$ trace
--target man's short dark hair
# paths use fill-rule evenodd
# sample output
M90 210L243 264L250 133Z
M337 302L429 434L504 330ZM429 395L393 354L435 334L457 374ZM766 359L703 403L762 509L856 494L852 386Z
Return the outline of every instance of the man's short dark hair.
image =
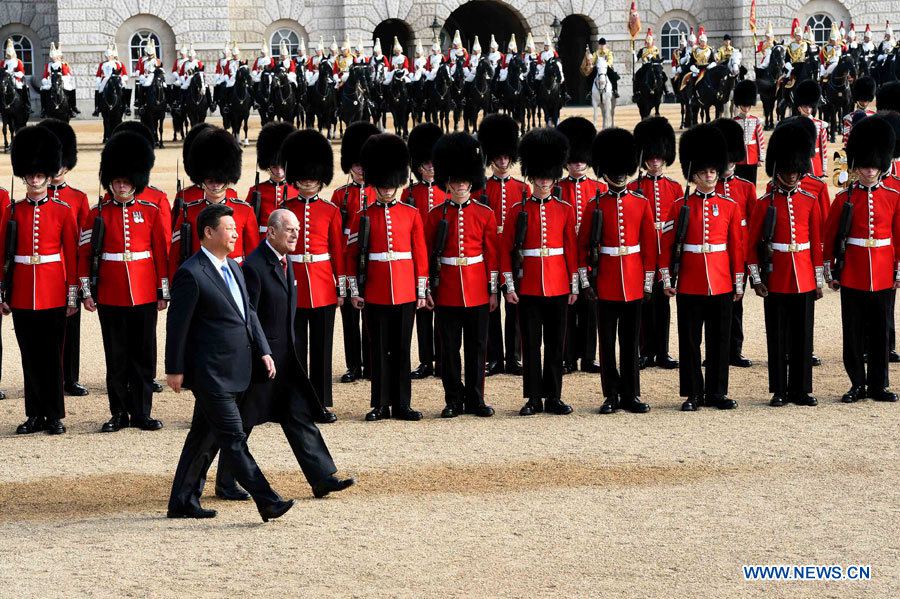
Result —
M205 229L209 227L216 229L219 225L221 218L225 216L233 216L235 210L223 203L214 203L204 208L199 214L197 218L197 231L198 239L203 241Z

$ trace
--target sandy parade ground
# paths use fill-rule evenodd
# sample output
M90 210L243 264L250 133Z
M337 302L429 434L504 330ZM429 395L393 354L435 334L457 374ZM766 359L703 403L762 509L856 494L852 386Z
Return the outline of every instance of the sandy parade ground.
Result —
M865 402L849 406L838 401L849 385L842 366L839 296L829 290L817 308L815 350L825 363L813 371L818 407L769 408L762 301L751 294L745 300L745 354L755 362L750 369L731 368L730 396L740 403L736 411L680 413L676 371L643 370L641 396L653 406L650 414L600 416L600 375L577 373L564 378L563 398L575 408L574 415L519 418L522 379L502 374L486 380L486 399L498 410L495 418L438 419L444 397L438 378L413 382L413 406L426 412L423 422L362 422L368 407L368 382L334 385L334 402L339 421L322 428L341 473L358 477L355 488L325 500L314 500L277 425L260 426L250 439L251 450L278 491L300 502L284 519L262 525L252 504L217 501L209 484L203 504L220 512L213 521L166 520L166 499L193 405L191 394L156 394L153 414L166 423L160 432L97 433L108 416L102 343L96 314L83 314L81 381L91 389L87 398L67 398L66 435L17 437L12 431L24 419L22 372L11 319L3 318L2 385L10 399L0 402L0 596L261 596L546 597L898 597L900 586L900 405ZM871 581L745 582L743 564L871 564ZM96 201L101 122L78 121L80 157L70 181ZM181 142L159 149L151 181L173 195ZM245 152L241 196L253 182L255 153L252 144ZM339 317L335 333L334 380L344 371ZM618 124L631 129L637 120L636 108L623 107L616 114ZM0 156L0 184L8 188L11 174L8 156ZM164 318L160 318L159 378L163 371ZM663 110L677 124L677 105ZM677 339L672 322L672 353L677 356ZM669 172L681 181L677 163ZM340 174L330 188L346 181Z

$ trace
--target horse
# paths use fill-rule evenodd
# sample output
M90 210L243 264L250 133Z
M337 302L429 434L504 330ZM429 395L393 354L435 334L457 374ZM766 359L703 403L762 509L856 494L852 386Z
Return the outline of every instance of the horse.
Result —
M190 79L188 86L187 95L188 100L184 108L184 112L190 128L205 121L208 109L211 101L209 89L204 84L204 74L199 70L192 73Z
M293 91L295 99L295 118L297 128L302 128L308 126L307 114L308 116L309 95L309 91L304 69L299 69L297 75L297 82Z
M124 96L121 78L117 69L110 76L103 90L100 95L100 105L104 128L103 133L103 143L107 142L115 127L119 125L122 121L125 108L123 100Z
M727 63L718 64L711 69L707 68L702 79L694 84L694 89L691 100L691 114L692 124L699 124L701 113L705 123L710 121L710 109L714 107L716 119L722 116L726 105L729 101L740 72L742 56L739 50L735 49Z
M487 59L482 58L476 68L475 77L468 87L465 99L463 124L465 133L469 133L470 125L473 132L477 131L478 114L483 109L487 114L490 110L492 91L491 83L495 72Z
M417 80L413 80L407 84L407 95L409 103L409 110L412 120L414 126L422 123L425 119L425 97L424 93L425 87L425 82L424 77Z
M562 87L561 73L558 59L552 58L545 63L543 78L538 87L538 103L543 111L545 122L547 126L554 126L558 125L561 109L564 103L564 91Z
M591 89L591 102L593 110L593 122L597 124L597 117L598 107L600 108L602 120L602 129L610 128L615 126L614 118L615 104L615 98L613 97L612 86L608 77L608 63L604 57L599 57L595 66L596 71Z
M828 123L830 143L835 143L837 131L842 127L842 116L851 112L853 105L851 94L850 81L856 77L855 60L849 55L842 55L829 77L821 82L823 120Z
M287 73L283 67L277 67L272 85L271 100L275 118L283 122L293 123L294 117L296 113L296 99L294 86L289 79Z
M248 131L248 123L253 101L251 91L249 67L245 64L241 64L235 76L235 83L232 89L227 116L222 116L226 123L225 129L230 130L236 139L240 140L240 130L243 126L244 138L241 142L244 146L249 146Z
M339 123L342 137L344 125L359 121L367 121L373 118L367 87L366 73L367 67L363 65L355 65L349 69L347 81L341 86L338 108Z
M272 95L272 82L274 78L274 74L268 67L260 74L260 80L257 85L255 91L255 100L254 104L258 112L260 120L260 125L263 126L273 120L274 116L272 106L271 93Z
M537 101L538 95L537 65L536 61L532 61L528 66L528 72L526 76L525 96L526 116L526 128L530 129L539 125L541 109Z
M763 107L764 115L764 129L768 131L775 128L775 110L777 83L783 71L785 60L785 48L783 44L776 44L771 49L768 66L764 69L756 66L755 73L759 97Z
M140 121L152 132L154 139L154 145L159 148L163 148L163 129L167 106L165 75L163 69L155 69L150 86L144 87L144 103L141 112Z
M319 64L318 71L318 78L310 94L310 115L307 124L312 125L314 116L316 122L315 126L319 131L326 130L328 139L333 140L334 128L337 123L337 95L332 81L333 73L331 64L323 59Z
M776 103L776 116L779 121L785 118L789 108L793 113L793 91L799 83L808 80L812 80L818 72L818 62L814 56L809 56L803 61L797 64L793 69L790 77L782 77L777 96Z
M525 66L523 61L517 55L507 64L507 77L505 81L496 81L495 88L500 107L508 113L519 125L520 130L524 130L526 105L524 74Z
M672 77L671 82L674 95L680 106L681 114L681 129L686 129L692 127L691 100L693 95L694 81L690 71L684 70Z
M900 56L896 47L875 69L878 75L877 80L879 85L883 85L889 83L900 80Z
M169 85L166 90L170 113L172 118L173 128L173 142L177 141L179 134L184 140L185 134L186 117L182 91L180 85ZM227 127L223 110L223 128Z
M638 106L641 119L647 118L654 110L656 116L660 116L659 109L667 78L661 64L656 61L646 63L640 67L634 75L633 84L635 99Z
M47 105L42 108L47 118L52 118L68 122L71 114L67 95L63 86L62 74L57 70L50 73L50 87L45 96L47 100Z
M404 138L408 138L409 132L408 121L410 113L410 100L408 86L404 79L407 72L404 70L397 70L393 76L390 84L381 88L384 93L384 102L385 108L391 112L394 124L395 134Z
M431 91L431 96L429 104L431 115L430 121L438 124L444 131L448 131L450 126L450 113L456 109L456 97L454 92L455 84L450 71L450 65L444 61L438 68Z
M4 144L4 152L8 151L9 143L19 129L25 126L27 119L26 108L16 87L12 76L4 69L0 69L0 120L2 124ZM7 136L9 130L10 138Z

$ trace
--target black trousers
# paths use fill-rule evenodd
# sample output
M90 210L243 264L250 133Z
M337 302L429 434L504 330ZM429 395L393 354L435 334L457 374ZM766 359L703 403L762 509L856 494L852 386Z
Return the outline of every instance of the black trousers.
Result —
M565 361L573 365L578 360L582 360L582 367L586 364L592 363L596 359L598 332L597 307L596 300L591 300L581 294L576 303L567 307L567 337Z
M550 399L561 399L563 360L566 332L566 324L568 295L551 297L533 296L519 296L518 312L522 341L523 373L523 396L529 400ZM543 342L543 367L541 361L541 350Z
M604 398L615 398L617 395L623 399L629 400L640 396L640 386L638 356L638 343L642 310L642 300L626 302L598 300L598 312L600 347L601 381ZM619 343L619 369L616 365L616 342L617 332Z
M81 309L80 305L78 311L73 315L66 317L66 326L63 357L63 377L65 386L70 386L79 382L80 366Z
M501 308L489 314L488 346L488 361L504 363L504 343L505 345L505 358L508 363L521 361L521 340L517 312L518 306L504 301L504 314L501 322Z
M345 360L348 371L358 372L363 369L368 372L370 368L370 347L371 343L365 315L365 311L361 311L353 307L349 301L345 301L341 311Z
M858 290L842 287L840 292L841 296L841 314L843 333L843 360L846 371L853 386L867 385L873 389L887 388L889 382L888 367L890 313L894 294L892 289L873 292ZM864 353L868 354L866 363L863 358Z
M470 307L454 307L438 306L435 310L435 320L438 338L441 344L441 354L443 358L441 375L445 396L445 401L448 406L462 405L468 408L474 408L484 405L484 387L489 317L490 313L488 305ZM465 372L465 383L463 383L462 362L460 355L461 346L464 354Z
M415 306L414 302L395 305L380 305L366 303L364 308L371 341L371 407L392 407L400 409L408 409L411 403L410 352Z
M758 165L735 165L735 175L749 181L755 185L757 181L757 177Z
M671 320L670 298L663 293L663 282L657 281L654 285L650 301L642 304L642 310L640 336L640 355L653 359L664 358L669 355L669 344Z
M434 313L426 308L416 310L415 315L415 322L417 338L418 352L419 363L427 365L441 365L441 360L440 343L435 337Z
M732 303L732 308L730 329L729 342L729 355L730 359L737 359L742 353L742 349L744 340L743 323L743 300Z
M332 380L332 364L333 340L336 305L332 305L312 309L297 308L294 323L295 331L296 351L308 373L312 385L324 406L333 407Z
M889 347L890 351L896 351L896 333L895 318L896 290L892 288L891 293L891 304L889 314Z
M771 293L763 299L767 344L769 381L769 391L774 394L807 394L812 392L812 356L814 321L815 291L801 294L783 294Z
M158 314L156 302L132 307L99 305L98 314L104 347L106 368L106 382L111 415L127 412L134 421L150 418L153 392L152 383L156 366L157 343L156 330Z
M704 395L709 399L725 397L728 390L729 362L729 332L734 294L729 293L711 296L705 296L681 294L676 296L678 320L679 350L679 394L683 397L696 397ZM702 367L701 344L704 327L705 333L707 366L705 382Z
M24 379L25 408L27 417L43 417L51 419L60 419L65 417L65 410L63 390L62 359L66 322L66 307L39 310L13 309L12 314L14 331L20 350Z
M261 508L280 501L280 496L273 490L256 463L248 448L235 393L217 393L194 390L195 402L191 426L185 441L174 478L169 503L169 510L179 510L189 507L200 508L199 500L204 487L208 470L216 452L220 452L219 465L234 473L234 477Z

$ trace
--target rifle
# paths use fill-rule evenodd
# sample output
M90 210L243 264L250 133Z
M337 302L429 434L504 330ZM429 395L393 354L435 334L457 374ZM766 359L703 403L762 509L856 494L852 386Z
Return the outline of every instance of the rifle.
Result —
M363 213L359 220L358 241L360 250L358 263L357 284L360 298L364 295L364 291L367 275L368 256L370 241L370 222L367 209L367 201L364 190L360 189L360 196Z
M683 203L676 220L675 227L675 239L672 248L672 252L670 268L670 275L671 285L673 288L677 287L677 280L679 273L690 216L690 208L687 203L689 195L689 182L686 182Z
M408 189L408 195L406 203L412 206L415 206L415 200L413 196L413 192L414 180L412 175L410 175Z
M181 211L184 202L183 195L183 189L182 182L180 178L179 162L177 159L176 164L176 194L174 203L172 213L176 215ZM172 223L173 231L174 229L175 219L173 219Z
M182 223L180 229L180 238L181 242L180 249L179 265L183 263L191 256L193 243L192 236L192 226L188 219L188 211L186 202L182 202L181 211L182 209Z
M256 219L259 220L261 209L261 199L260 184L259 171L256 171L254 192L253 193L251 203Z
M89 282L91 294L94 298L96 302L99 277L99 270L105 233L105 225L102 216L102 196L98 201L98 214L94 221L91 234L91 251L90 274Z
M524 247L528 224L528 215L526 210L527 194L524 190L522 194L521 208L516 218L514 236L514 244L511 257L513 276L517 289L523 275L523 258L522 251Z
M590 280L595 292L597 287L597 279L599 272L600 249L602 245L603 214L599 204L601 193L598 188L594 200L596 204L592 214L589 246L590 250L589 257L589 266L591 270Z
M10 198L10 214L6 229L6 239L4 252L2 289L0 289L0 296L2 296L2 301L7 302L11 301L12 291L13 272L15 265L14 259L17 248L17 224L14 217L15 207L14 187L15 177L12 177L11 181Z
M346 228L348 223L348 214L347 205L350 186L350 182L345 186L345 190L343 200L339 208L341 213L342 219L342 228ZM362 193L362 188L360 190ZM352 178L351 181L352 184Z
M850 201L853 185L852 183L847 190L847 198L844 204L843 204L836 237L834 241L834 264L832 268L832 279L836 281L840 281L842 271L845 265L845 259L847 244L847 240L849 236L852 222L853 209L853 205Z
M449 199L444 202L442 210L442 217L437 226L434 246L430 257L429 272L429 286L433 296L440 282L440 271L442 266L441 259L448 235L449 224L446 217L449 203Z

